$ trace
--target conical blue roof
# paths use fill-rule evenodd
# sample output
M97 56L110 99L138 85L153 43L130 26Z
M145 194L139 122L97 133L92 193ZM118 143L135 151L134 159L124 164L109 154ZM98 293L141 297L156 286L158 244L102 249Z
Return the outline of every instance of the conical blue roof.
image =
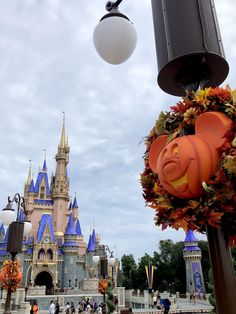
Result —
M78 208L76 196L75 195L73 203L72 208Z
M186 237L184 241L185 242L197 242L197 240L192 230L188 230L186 233Z
M76 233L74 225L73 217L72 212L71 212L69 216L69 219L66 230L65 235L76 235Z
M90 234L89 241L87 249L88 252L93 252L95 249L95 242L93 234L91 236Z
M92 236L92 240L94 244L94 248L95 246L96 240L96 236L95 229L93 229Z
M36 193L35 192L34 182L33 179L31 179L30 186L28 192Z
M35 193L39 193L39 187L42 181L43 180L44 180L46 188L46 195L50 195L51 194L50 191L49 185L47 172L44 170L38 173L37 179L35 185Z
M48 226L50 234L50 236L52 240L52 242L55 242L55 239L53 227L52 216L49 214L43 214L41 217L41 222L40 220L37 236L37 242L40 242L42 238L44 231L46 227L47 226Z
M42 171L47 171L46 160L45 158L44 161Z
M76 224L76 232L78 236L82 236L82 233L80 224L79 219L77 219Z

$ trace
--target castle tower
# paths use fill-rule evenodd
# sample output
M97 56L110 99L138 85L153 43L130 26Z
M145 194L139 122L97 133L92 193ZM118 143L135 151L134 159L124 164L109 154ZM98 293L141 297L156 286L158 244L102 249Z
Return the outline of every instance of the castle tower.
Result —
M77 287L78 284L77 267L78 243L77 238L78 237L75 229L72 211L69 216L69 219L64 236L64 243L62 246L62 251L64 255L64 268L62 281L63 281L65 286L71 288Z
M201 293L205 294L205 288L203 275L202 271L201 260L202 255L201 254L201 250L198 246L198 243L193 231L189 230L186 234L186 237L184 241L184 245L185 247L183 251L183 256L185 261L186 271L186 287L187 287L186 291L190 293L195 292Z
M65 218L68 217L69 188L69 181L67 175L67 165L69 161L69 153L70 149L67 141L65 137L65 119L63 119L63 124L60 143L58 147L58 151L55 158L57 163L55 177L53 178L52 191L52 197L54 205L53 216L53 224L55 232L58 237L62 237L65 231L66 224L68 220Z

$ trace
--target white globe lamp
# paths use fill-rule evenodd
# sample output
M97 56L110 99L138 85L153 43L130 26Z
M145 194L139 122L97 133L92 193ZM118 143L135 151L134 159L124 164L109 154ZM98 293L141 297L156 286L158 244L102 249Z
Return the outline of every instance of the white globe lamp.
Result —
M93 34L93 39L96 50L99 56L107 62L115 65L120 64L126 61L132 54L136 46L137 38L137 34L135 29L133 25L127 17L121 13L117 9L113 9L102 18L96 27Z

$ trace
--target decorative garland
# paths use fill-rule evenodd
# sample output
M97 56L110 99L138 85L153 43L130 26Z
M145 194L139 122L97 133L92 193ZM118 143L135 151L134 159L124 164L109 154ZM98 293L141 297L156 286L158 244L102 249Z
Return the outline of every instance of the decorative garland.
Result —
M228 85L226 88L208 88L189 93L168 112L161 112L154 126L146 140L146 151L144 156L145 168L141 176L141 183L143 190L143 196L147 205L155 209L155 223L163 229L170 227L177 229L182 228L186 231L189 229L204 232L207 224L217 228L221 227L228 232L229 237L236 236L236 133L236 90L232 91ZM195 134L195 122L198 117L205 112L221 112L227 115L232 121L232 126L225 136L227 139L221 150L219 161L214 175L206 182L204 182L202 187L204 191L201 196L191 199L187 199L179 198L167 192L160 182L159 176L151 170L149 163L149 153L151 145L157 138L166 134L169 142L181 136Z
M2 288L6 290L11 289L12 292L15 292L19 285L22 279L22 273L20 270L20 262L17 260L11 261L13 260L7 260L3 263L3 267L0 272L0 280L2 283Z

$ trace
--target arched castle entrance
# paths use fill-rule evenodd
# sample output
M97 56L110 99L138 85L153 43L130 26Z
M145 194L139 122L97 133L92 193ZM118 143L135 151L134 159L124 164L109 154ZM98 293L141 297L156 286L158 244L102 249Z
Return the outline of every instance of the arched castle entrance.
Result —
M35 286L46 286L46 294L53 294L54 290L53 283L53 279L50 273L46 271L41 271L43 272L38 273L36 277L34 282L35 284Z

